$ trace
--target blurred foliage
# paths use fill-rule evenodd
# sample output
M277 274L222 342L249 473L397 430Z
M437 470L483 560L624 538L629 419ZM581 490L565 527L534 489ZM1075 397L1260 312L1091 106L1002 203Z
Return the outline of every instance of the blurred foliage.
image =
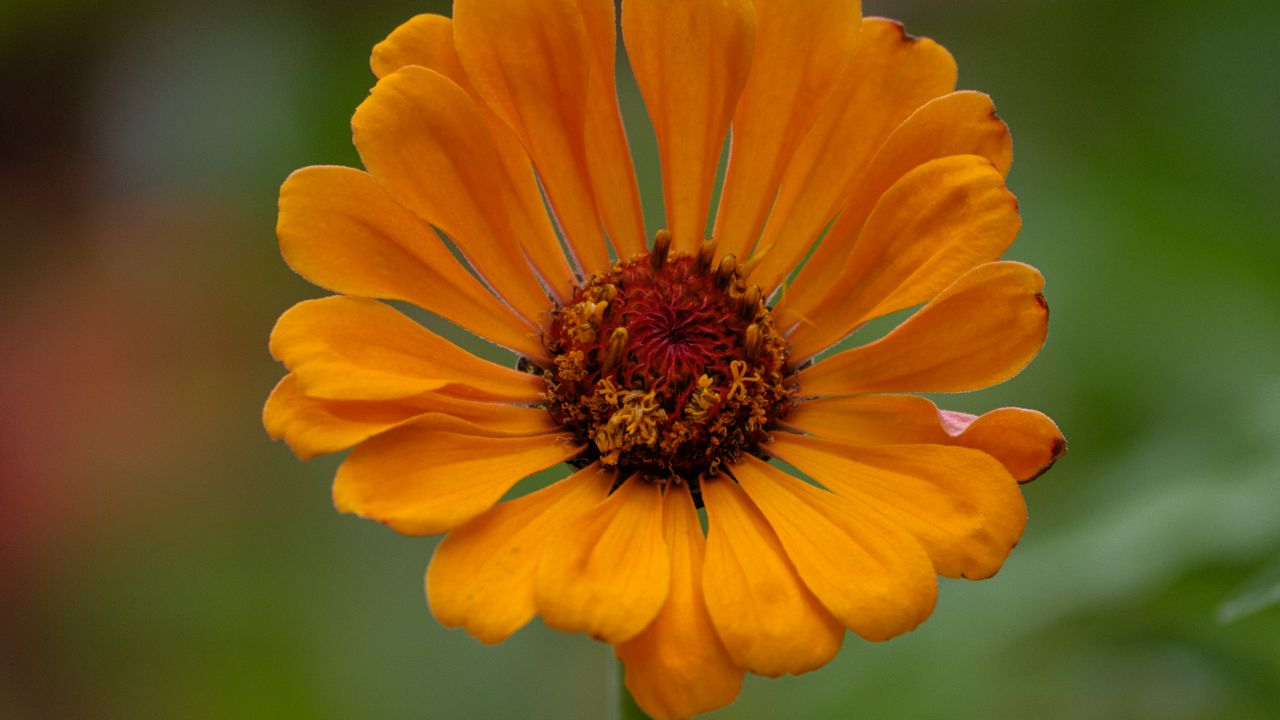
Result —
M13 0L0 4L0 216L4 219L0 406L0 718L424 718L495 717L599 718L606 713L611 663L607 647L532 625L496 649L436 625L424 606L421 577L435 540L406 538L331 510L327 486L337 458L301 463L267 440L258 423L261 402L279 374L264 345L275 316L293 302L322 293L287 271L273 243L276 188L292 168L315 163L356 164L347 118L373 82L366 63L369 47L414 12L447 10L447 2L160 2ZM1274 599L1280 555L1280 242L1277 46L1280 6L1264 2L866 1L866 13L893 16L950 48L961 66L961 86L989 91L1014 133L1017 155L1010 183L1024 211L1024 232L1010 255L1044 269L1053 316L1049 343L1032 368L998 389L938 401L972 411L1013 403L1045 410L1064 427L1072 450L1051 473L1026 489L1032 517L1022 544L995 580L945 583L936 615L913 634L876 646L853 638L828 668L795 679L749 680L740 700L715 718L1239 718L1280 718L1280 610ZM640 98L629 84L622 93L652 228L661 220L657 162Z

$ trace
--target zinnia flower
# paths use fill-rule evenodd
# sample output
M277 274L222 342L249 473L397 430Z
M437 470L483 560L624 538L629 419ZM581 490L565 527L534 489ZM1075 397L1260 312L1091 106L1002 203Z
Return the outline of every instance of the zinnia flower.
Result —
M583 632L614 645L634 697L654 717L683 717L730 703L747 671L773 676L817 669L836 654L846 629L875 642L912 630L933 610L937 575L982 579L996 573L1023 531L1027 513L1018 485L1044 471L1066 448L1054 422L1034 411L1006 407L978 417L943 410L912 392L966 392L1000 383L1020 371L1042 346L1048 321L1040 273L1025 264L998 261L1021 227L1016 202L1004 185L1012 154L1008 131L985 94L955 91L956 65L943 47L861 12L851 0L625 0L620 11L626 50L657 134L667 225L649 243L615 88L615 21L612 0L455 0L454 18L418 15L372 51L377 84L353 116L354 141L367 170L313 166L293 173L281 190L278 232L284 257L300 275L340 295L300 303L282 315L271 336L271 352L289 371L266 402L266 428L304 458L353 448L334 480L335 505L408 534L444 533L425 579L430 607L440 622L497 643L538 615L552 628ZM425 328L386 300L412 304L515 353L508 367L481 359ZM922 305L882 338L826 356L819 355L874 318ZM548 487L499 503L522 479L565 462L577 471ZM732 144L712 230L708 232L719 159L731 129Z

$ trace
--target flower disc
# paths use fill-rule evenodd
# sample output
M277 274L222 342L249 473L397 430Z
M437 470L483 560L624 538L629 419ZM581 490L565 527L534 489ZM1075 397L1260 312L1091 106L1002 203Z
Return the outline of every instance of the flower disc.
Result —
M680 478L693 482L713 474L759 444L786 408L791 394L784 384L786 343L778 334L758 287L744 284L732 256L727 256L712 270L710 246L697 256L668 253L661 233L653 252L621 262L583 283L569 304L556 310L545 343L555 363L548 373L548 408L555 420L573 431L590 447L579 463L599 460L606 467L619 469L623 478L636 471L655 479Z

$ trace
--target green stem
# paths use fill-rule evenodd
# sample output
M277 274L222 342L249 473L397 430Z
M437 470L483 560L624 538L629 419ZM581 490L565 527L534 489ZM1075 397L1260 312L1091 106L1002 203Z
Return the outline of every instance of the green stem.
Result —
M641 710L625 686L624 676L625 672L624 667L620 662L614 662L615 668L610 677L611 694L615 697L616 720L650 720L649 716Z

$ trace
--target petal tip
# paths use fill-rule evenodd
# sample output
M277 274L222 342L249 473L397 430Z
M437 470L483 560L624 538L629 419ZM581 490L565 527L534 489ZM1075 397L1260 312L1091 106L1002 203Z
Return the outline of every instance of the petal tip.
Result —
M1069 445L1063 436L1059 435L1052 439L1050 452L1049 454L1050 458L1047 463L1027 478L1019 480L1019 484L1027 484L1037 479L1049 471L1066 453Z

